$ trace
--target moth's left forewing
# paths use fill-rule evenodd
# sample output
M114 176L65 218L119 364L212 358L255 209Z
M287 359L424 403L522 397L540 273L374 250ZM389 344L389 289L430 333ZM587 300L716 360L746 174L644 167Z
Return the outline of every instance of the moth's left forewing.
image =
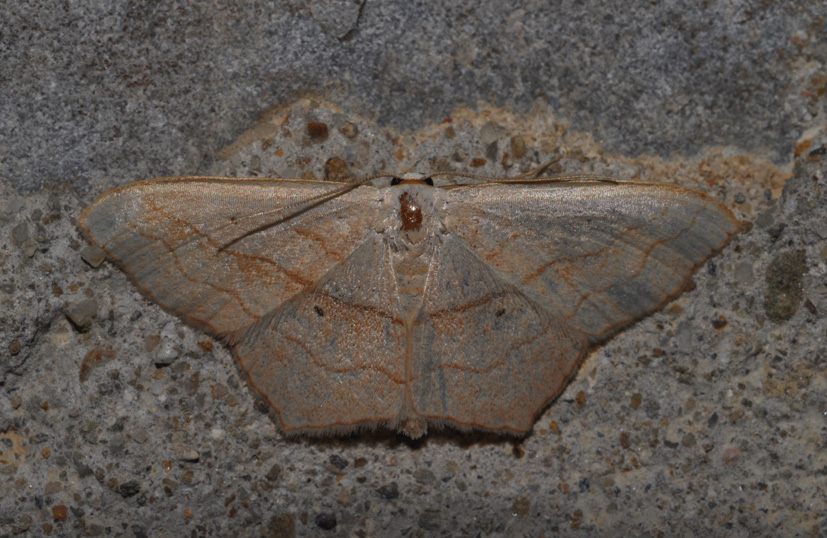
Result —
M340 184L299 180L186 177L156 179L134 183L109 191L84 211L79 224L89 237L129 274L140 288L155 301L195 325L219 335L229 336L257 322L288 300L314 284L362 243L369 228L379 217L382 205L375 195L375 189L365 186L350 190Z
M477 256L508 278L520 289L561 321L596 339L659 307L679 293L694 270L727 242L738 229L737 221L727 208L706 194L674 185L617 181L604 178L575 177L570 179L512 183L492 183L445 190L446 207L445 226L464 241Z

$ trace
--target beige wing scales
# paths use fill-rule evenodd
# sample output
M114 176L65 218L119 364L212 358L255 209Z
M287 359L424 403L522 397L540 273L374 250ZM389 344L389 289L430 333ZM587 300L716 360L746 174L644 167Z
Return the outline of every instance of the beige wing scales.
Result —
M482 261L457 237L446 235L433 258L422 308L416 320L413 333L414 347L413 374L411 380L414 408L418 414L435 423L450 423L461 428L481 428L500 431L524 432L530 429L537 412L560 391L575 370L586 348L586 338L577 330L560 321Z
M599 180L595 178L524 185L492 184L448 191L447 227L464 241L480 260L489 265L531 299L542 305L551 315L597 340L662 305L680 292L695 269L725 244L738 229L738 223L727 208L703 193L672 185Z
M242 366L248 373L251 383L278 412L282 428L287 432L328 434L332 431L348 431L361 426L396 425L403 402L406 382L405 361L406 328L401 314L387 245L380 234L374 234L317 284L288 302L270 318L265 318L248 332L234 347Z
M387 209L376 189L362 186L346 192L339 183L211 178L171 178L137 183L106 193L81 216L81 227L158 303L196 324L230 340L253 386L272 404L286 431L324 433L380 423L404 428L408 421L415 432L427 422L514 432L528 431L537 413L561 391L591 343L662 305L681 291L693 270L724 244L739 228L730 211L708 196L675 186L582 179L521 184L486 184L445 189L444 229L434 241L422 305L411 327L401 309L385 220Z
M415 354L412 390L416 411L431 421L503 431L528 432L538 412L563 389L592 342L656 309L680 292L693 271L726 242L739 229L736 220L724 206L704 194L674 186L588 180L526 184L487 184L446 190L445 235L430 270L423 305L414 330Z
M347 258L364 240L378 214L380 205L372 188L362 187L315 206L314 202L342 191L342 185L323 182L213 178L166 178L134 183L106 193L84 212L79 223L89 236L135 280L139 287L161 305L190 321L219 335L230 336L256 322L269 312L316 282L333 266Z

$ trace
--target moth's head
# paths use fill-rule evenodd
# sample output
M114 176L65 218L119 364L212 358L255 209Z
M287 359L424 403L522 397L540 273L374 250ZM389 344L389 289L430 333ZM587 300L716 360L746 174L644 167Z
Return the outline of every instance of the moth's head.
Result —
M410 184L423 184L421 185L435 186L432 178L424 174L411 172L399 175L400 176L394 176L391 180L391 186L394 186Z

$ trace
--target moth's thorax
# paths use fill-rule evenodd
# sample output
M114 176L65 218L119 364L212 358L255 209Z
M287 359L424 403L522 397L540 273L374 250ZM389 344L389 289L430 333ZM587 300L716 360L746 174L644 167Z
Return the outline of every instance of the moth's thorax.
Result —
M408 232L417 232L421 230L423 220L422 209L416 198L412 196L409 192L405 191L399 196L400 210L401 230Z
M392 260L397 281L397 289L399 294L400 306L408 321L412 322L421 305L429 269L438 231L442 229L443 201L442 191L416 179L407 180L403 179L401 183L389 188L387 201L389 212L389 217L386 223L390 229Z

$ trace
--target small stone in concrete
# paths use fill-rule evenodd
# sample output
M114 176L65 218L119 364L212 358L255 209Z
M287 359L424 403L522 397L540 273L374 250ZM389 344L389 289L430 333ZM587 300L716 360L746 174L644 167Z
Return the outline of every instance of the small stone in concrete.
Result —
M323 530L332 530L336 527L337 523L335 515L336 514L324 512L317 515L315 519L316 525Z
M92 267L95 268L99 267L106 257L105 252L97 246L89 245L84 247L80 254L81 258Z
M29 238L28 227L25 222L21 222L12 229L11 237L13 245L19 246L26 242Z
M397 482L391 482L390 484L384 485L376 490L379 495L385 499L390 500L395 499L399 497L399 490Z
M795 314L803 299L802 281L804 274L808 273L805 251L798 251L782 253L775 257L769 264L766 277L767 289L765 304L765 311L770 320L780 322L788 320Z
M70 322L81 332L88 330L92 321L97 314L98 308L97 302L91 299L87 299L70 306L66 309L65 313Z
M176 347L170 342L165 342L159 347L155 357L155 366L168 366L178 358L179 353Z
M735 267L734 274L736 281L742 285L746 286L750 286L754 281L753 265L748 262L739 262Z

